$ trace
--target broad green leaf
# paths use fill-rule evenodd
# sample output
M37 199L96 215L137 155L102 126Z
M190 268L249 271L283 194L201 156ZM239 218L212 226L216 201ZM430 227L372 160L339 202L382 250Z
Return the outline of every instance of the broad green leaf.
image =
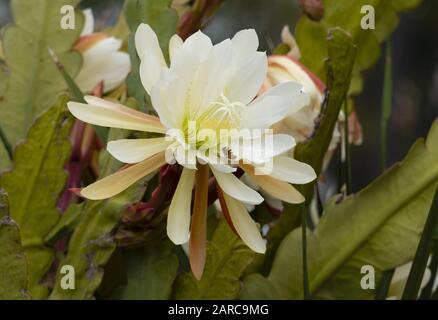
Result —
M157 1L155 0L126 0L124 7L124 15L127 23L132 33L128 41L128 49L130 56L133 71L128 75L127 82L129 96L136 98L139 102L140 106L143 111L151 111L149 99L140 79L139 69L140 63L135 47L134 38L135 33L140 23L148 23L156 33L163 52L166 59L168 58L168 43L172 35L176 33L178 18L176 11L170 7L172 1L168 0Z
M11 171L7 171L0 176L0 187L6 190L9 196L10 210L11 217L20 225L23 250L27 254L29 265L29 290L34 298L44 298L47 294L47 288L40 284L40 281L50 266L53 258L53 250L44 245L43 238L57 222L60 216L56 206L58 197L64 187L67 175L63 167L69 156L71 147L69 136L73 121L66 107L67 97L61 97L55 105L38 118L30 130L25 142L16 147L14 157L14 165Z
M327 55L327 45L325 39L325 35L328 29L334 27L339 27L351 34L353 41L357 46L357 57L355 66L353 72L354 75L350 92L356 94L362 92L362 80L360 73L369 68L376 63L380 55L380 45L395 29L399 22L399 15L402 11L411 10L419 4L422 0L324 0L323 2L325 11L323 19L318 22L310 20L307 16L303 16L299 21L295 30L295 35L302 54L301 62L320 77L325 80L324 61ZM361 20L366 14L361 12L361 8L366 5L370 5L374 8L375 18L375 29L362 29L361 24Z
M149 24L156 33L165 57L168 57L168 43L172 35L176 33L176 29L178 20L178 16L175 10L170 8L172 1L170 0L163 0L159 1L153 0L125 0L124 13L128 25L132 33L136 31L139 24L144 23Z
M110 258L116 247L115 243L112 236L112 232L118 223L125 207L131 203L139 201L144 193L144 188L145 178L122 193L112 198L101 201L93 201L87 200L80 213L81 217L73 233L69 243L67 256L61 262L59 267L55 286L49 298L52 299L92 299L95 290L99 287L102 280L104 271L103 268ZM63 275L58 272L63 265L71 265L75 268L76 290L63 290L60 286L60 282ZM102 154L100 163L101 171L101 177L107 176L120 168L120 163L109 155L106 151ZM125 130L115 129L109 131L109 140L115 140L129 137L129 132Z
M13 299L25 299L29 298L29 294L27 291L27 265L26 256L22 253L20 233L18 225L10 218L9 213L8 198L6 193L0 189L0 271L0 300Z
M234 299L238 297L241 288L240 279L248 266L257 255L247 247L232 231L225 221L221 221L214 232L212 240L208 244L205 271L200 281L196 280L191 272L184 273L178 277L174 291L174 298L179 299L191 300L194 299Z
M315 298L329 298L333 299L344 298L354 299L359 298L371 298L374 294L373 290L363 290L360 285L362 265L372 265L377 273L376 289L383 271L397 267L413 259L438 182L438 121L434 122L426 141L420 140L416 142L404 160L394 166L366 188L354 195L349 196L341 201L333 199L326 207L324 216L314 232L308 230L308 252L310 289ZM254 274L245 279L243 298L277 298L286 299L301 298L303 294L301 275L301 229L295 229L284 239L279 248L271 272L267 278Z
M327 85L329 93L328 102L326 107L322 111L318 128L313 137L306 142L298 145L295 152L295 158L312 166L318 175L321 173L324 156L327 150L331 140L333 131L342 105L345 99L348 89L355 57L355 48L350 37L340 29L336 28L330 30L327 40L328 54L329 59L326 66L328 77ZM292 230L299 225L300 219L300 206L296 205L286 205L285 209L281 217L268 234L268 247L266 255L263 262L262 271L265 275L269 271L275 252L281 240ZM308 204L312 198L314 188L316 181L305 185L297 187L307 200Z
M76 13L75 30L63 30L60 23L63 16L60 12L61 7L65 5L76 5L80 0L11 0L11 8L14 20L14 24L7 27L3 35L3 45L5 60L10 72L4 97L0 104L0 124L13 147L19 140L25 138L27 132L36 117L55 103L58 95L66 90L66 85L48 52L48 46L54 51L70 75L74 76L78 73L81 63L81 55L71 50L81 31L83 22L83 15L78 10Z
M171 294L172 286L177 274L179 262L177 257L172 251L172 246L169 240L164 240L162 244L147 244L144 248L132 250L124 250L123 253L125 267L126 269L127 283L125 287L119 289L112 298L126 300L162 300L169 299Z

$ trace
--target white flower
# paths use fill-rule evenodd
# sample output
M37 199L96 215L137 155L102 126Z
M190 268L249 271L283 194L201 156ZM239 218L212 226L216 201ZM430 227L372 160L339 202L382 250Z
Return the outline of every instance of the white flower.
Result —
M87 104L69 102L69 109L80 120L97 125L167 134L160 138L110 141L107 150L118 160L132 165L81 190L81 195L90 199L104 199L115 195L171 160L175 161L184 167L168 212L167 232L170 239L178 245L189 241L190 264L196 277L201 278L205 260L206 230L206 216L209 174L210 170L217 181L218 193L228 221L246 244L257 253L265 253L266 245L258 227L248 213L244 204L259 204L264 200L260 194L243 183L233 174L238 166L254 179L261 188L281 197L284 201L295 203L305 200L290 183L304 184L316 179L315 171L308 165L286 157L278 156L296 145L292 136L282 134L270 136L273 143L271 152L266 153L254 148L254 143L265 138L265 130L294 110L298 110L308 103L308 95L302 92L302 86L294 82L287 82L275 87L254 99L265 79L267 70L267 58L265 52L258 52L258 39L254 30L242 30L233 37L213 46L210 39L200 31L191 36L184 42L175 34L169 42L170 68L166 63L155 33L148 25L141 24L136 33L136 47L141 60L140 73L144 88L150 95L153 106L159 118L141 113L117 104L93 97L86 97ZM211 133L247 130L259 134L243 139L232 139L225 147L217 135L204 136L205 130ZM192 191L195 185L193 212L191 216Z
M119 51L122 45L122 41L114 37L109 36L104 33L94 33L94 19L91 9L84 10L85 20L84 27L80 38L75 47L82 54L83 60L82 67L75 80L82 92L91 93L99 83L104 82L104 91L108 92L113 90L123 82L130 71L131 67L129 56L127 53Z

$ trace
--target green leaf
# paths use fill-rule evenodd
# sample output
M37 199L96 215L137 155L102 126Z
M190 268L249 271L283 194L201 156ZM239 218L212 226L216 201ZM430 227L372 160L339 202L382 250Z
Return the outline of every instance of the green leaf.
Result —
M7 194L2 190L0 188L0 271L0 300L8 300L25 299L29 298L29 294L27 291L27 267L26 256L22 253L20 233L18 225L13 221L9 215L9 210Z
M354 76L351 89L351 93L356 94L362 92L362 78L360 73L369 68L376 63L380 55L380 45L395 29L399 22L399 15L401 11L412 10L422 1L420 0L324 0L324 7L325 11L323 19L318 22L312 21L308 17L303 15L296 26L295 35L302 54L301 62L321 78L325 80L324 67L324 61L327 56L327 45L325 39L325 35L328 29L335 27L339 27L351 34L353 41L357 46L357 59L353 73ZM375 29L362 29L360 21L365 14L361 12L361 8L366 5L370 5L374 7L375 17Z
M360 285L361 277L361 268L364 264L373 266L376 273L376 287L378 289L382 271L397 267L413 259L438 182L438 120L433 125L426 141L420 140L416 142L404 160L394 166L375 181L357 194L349 196L339 203L339 199L332 199L327 206L323 217L314 232L308 231L308 252L310 288L313 298L346 299L372 298L374 294L373 290L363 290ZM301 275L301 229L295 229L284 239L279 248L271 271L267 279L257 274L248 276L245 280L243 298L277 298L288 299L303 297Z
M74 76L78 73L81 63L81 58L80 54L71 50L82 29L83 17L81 11L76 12L75 30L63 30L60 23L62 18L60 8L65 5L76 5L80 0L11 0L11 8L14 19L14 25L8 26L3 34L3 46L6 63L11 72L8 78L4 99L0 103L0 123L8 139L13 146L21 139L25 137L28 130L36 117L55 103L58 95L66 90L66 85L51 58L48 51L48 46L53 50L70 75Z
M47 294L47 288L40 284L40 281L50 266L53 258L53 250L44 245L43 238L57 222L60 216L56 206L58 197L64 187L67 176L63 167L69 156L71 147L69 136L73 121L66 107L67 97L61 97L56 104L42 115L33 125L25 142L17 146L14 156L14 166L11 171L3 173L0 177L0 187L6 190L9 196L10 210L11 217L20 225L23 249L27 256L29 264L29 290L34 298L44 298Z
M330 30L327 38L329 59L326 66L328 77L327 85L329 93L327 106L323 108L320 118L320 123L313 137L306 142L298 145L295 152L295 158L312 166L318 175L321 173L323 160L332 138L332 134L348 89L355 57L355 48L350 37L340 29L336 28ZM266 255L263 263L262 270L266 275L270 268L274 255L279 244L284 237L293 229L299 225L300 219L300 206L287 204L281 217L268 234L268 246ZM305 197L308 204L312 198L314 188L316 181L302 186L296 186Z
M54 243L60 236L65 235L72 232L77 225L80 219L83 210L84 202L79 204L73 204L69 206L67 210L63 213L61 217L56 224L44 238L44 243Z
M110 258L116 247L112 233L118 223L125 208L128 204L139 201L143 196L145 188L145 179L143 179L122 193L112 198L101 201L93 201L87 200L80 213L81 218L76 227L69 243L67 256L61 262L59 267L55 286L49 298L52 299L92 299L95 290L99 287L102 280L104 271L103 268ZM70 265L75 268L76 290L63 290L60 286L60 282L63 275L58 272L63 265ZM111 155L106 151L102 154L100 163L101 171L101 177L107 176L120 168L120 162L111 157ZM109 134L109 140L115 140L129 137L129 131L117 129L110 129Z
M146 111L152 111L150 104L149 99L140 79L139 69L140 63L135 47L134 39L134 35L140 23L148 23L157 35L161 49L163 50L164 56L168 61L168 43L172 35L176 33L176 29L178 20L178 16L175 10L170 8L172 1L168 0L159 1L153 0L126 0L124 7L124 15L127 23L132 33L128 41L128 49L130 56L133 71L129 75L127 79L128 95L137 99L140 104L141 110Z
M248 266L253 260L256 254L247 247L232 231L225 221L221 221L214 232L212 240L208 243L206 263L204 274L200 281L196 279L191 272L184 273L178 277L175 287L174 295L176 299L183 299L188 300L197 299L234 299L238 297L241 288L240 279Z
M163 0L159 1L153 0L125 0L124 14L131 32L135 32L140 23L145 23L150 25L157 35L161 49L162 49L165 57L168 58L168 43L172 35L176 34L176 29L178 20L178 16L175 10L170 8L172 1L170 0Z
M165 240L163 244L147 244L144 248L135 250L123 250L124 262L127 274L127 285L119 289L112 298L126 300L162 300L169 299L171 294L172 286L177 274L179 262L177 256L172 251L172 246L169 240Z

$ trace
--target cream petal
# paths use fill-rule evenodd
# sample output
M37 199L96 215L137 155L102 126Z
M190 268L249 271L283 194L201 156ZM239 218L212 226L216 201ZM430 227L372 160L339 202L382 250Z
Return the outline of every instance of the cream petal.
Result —
M153 86L156 84L160 76L162 70L167 67L167 65L160 47L157 36L150 26L146 24L140 24L135 35L135 43L137 51L141 61L140 74L142 83L146 91L150 94Z
M240 31L236 33L232 39L232 43L235 53L241 56L248 55L258 50L259 42L258 37L254 29L246 29Z
M251 139L244 139L241 141L234 141L232 147L233 154L239 159L244 159L245 161L257 164L262 164L271 161L272 158L284 153L291 149L296 145L295 140L292 136L284 134L278 134L274 135L265 135ZM240 153L236 153L236 150L240 150Z
M94 31L94 18L92 10L93 9L87 9L83 10L84 18L84 25L80 37L92 34Z
M170 61L172 61L176 55L183 43L183 40L176 34L172 36L169 41L169 53Z
M191 205L192 193L195 177L195 170L184 168L181 175L180 179L168 211L167 226L167 233L170 239L177 245L182 244L187 242L189 238L190 221L191 213Z
M223 192L236 199L243 202L251 204L259 204L263 202L263 199L260 194L249 187L242 182L235 176L231 173L224 173L215 169L212 165L210 167L215 177L217 182L223 191Z
M125 129L161 133L165 133L166 130L160 122L158 118L142 113L119 104L110 102L96 97L87 96L83 98L90 104L86 104L74 102L69 102L68 107L71 113L77 118L88 123L101 126Z
M113 141L108 142L107 149L108 151L113 157L122 162L132 164L140 162L156 154L165 150L173 141L169 139L164 137L159 138L143 139L124 139Z
M303 91L303 87L298 83L290 81L290 82L281 83L254 100L242 113L242 126L249 129L262 128L267 128L281 120L289 114L295 112L305 106L309 103L309 96Z
M266 192L272 196L285 202L295 204L301 203L305 201L305 199L301 193L296 190L293 186L285 182L276 179L270 176L264 175L260 175L254 174L253 170L250 166L246 165L240 166L248 173L256 184Z
M313 168L309 165L305 163L301 162L289 157L282 156L278 156L273 159L272 171L270 174L273 178L291 183L298 184L305 184L315 180L317 176Z
M246 59L243 64L238 66L238 70L230 80L227 85L228 91L226 95L230 101L238 101L246 105L252 101L259 91L265 80L268 66L266 53L262 52L256 52Z
M224 199L226 203L233 225L236 231L239 235L243 242L250 248L254 251L258 253L265 253L266 249L266 241L262 237L258 226L252 219L245 208L244 204L234 199L226 194L224 194Z
M114 89L122 83L130 71L131 67L129 56L127 53L117 51L121 45L121 41L111 37L101 41L83 53L83 64L79 73L75 79L82 92L90 93L102 80L104 83L104 89L106 93Z
M196 55L199 61L205 60L213 46L210 38L201 31L199 30L187 38L184 42L181 49L185 51L191 52L192 54Z
M91 200L100 200L109 198L118 194L129 187L137 181L161 167L165 162L164 153L159 153L139 163L119 171L96 182L88 186L80 191L80 195Z

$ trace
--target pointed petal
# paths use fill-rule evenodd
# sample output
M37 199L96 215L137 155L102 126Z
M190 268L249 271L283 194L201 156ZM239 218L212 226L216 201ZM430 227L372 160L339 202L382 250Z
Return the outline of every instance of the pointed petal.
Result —
M123 191L133 184L137 181L156 170L160 167L165 164L164 153L160 153L137 164L131 166L126 169L121 170L94 183L81 190L80 195L88 199L99 200L109 198Z
M285 202L296 204L304 202L305 198L291 185L285 182L276 179L270 176L266 175L262 175L254 174L254 167L248 165L240 164L241 168L246 172L257 185L272 196Z
M172 36L169 41L169 53L170 61L172 61L183 43L183 40L176 34Z
M204 271L206 256L207 230L207 216L208 194L208 190L209 170L207 165L200 165L196 173L195 196L193 209L192 222L189 243L189 257L191 269L195 277L200 280Z
M160 122L158 118L142 113L119 104L110 102L96 97L86 96L85 100L90 104L86 104L74 102L69 102L68 107L71 113L77 118L85 122L96 125L117 128L144 131L162 133L166 131L164 127Z
M184 168L181 175L180 179L168 211L167 226L167 233L169 238L177 245L185 243L189 240L190 219L191 213L191 205L192 193L195 177L195 170Z
M317 178L316 174L313 168L309 165L305 163L296 160L292 158L282 156L278 156L273 159L272 171L270 174L270 176L276 179L283 181L296 184L305 184L311 182Z
M266 53L262 52L256 52L247 58L242 64L238 66L239 71L235 73L233 77L229 81L227 85L228 89L228 93L225 95L232 101L239 101L246 105L252 101L259 91L266 78L268 66Z
M291 149L296 145L295 140L292 136L284 134L277 134L275 135L265 135L251 139L246 139L233 141L232 149L233 153L238 159L242 159L257 164L262 164L272 160L272 158L284 153ZM235 150L240 147L240 152L238 155Z
M140 162L156 154L165 150L172 142L171 140L167 141L165 137L159 137L161 138L141 139L124 139L113 141L108 142L107 149L108 151L113 157L122 162L131 164Z
M211 167L212 171L215 177L217 182L223 191L223 192L236 199L243 202L251 204L259 204L264 201L260 194L249 187L242 182L234 175L230 173L224 173L215 169L212 165Z
M146 91L150 94L152 88L160 77L161 71L162 69L167 67L162 51L159 44L158 39L155 33L149 25L143 23L139 25L135 35L135 43L141 62L140 75L142 83Z
M262 238L259 227L257 225L252 219L248 213L244 205L240 202L236 200L224 193L223 195L234 227L244 243L250 248L254 251L258 253L265 253L266 249L266 241Z
M236 33L232 39L233 50L241 56L248 55L258 50L259 42L258 37L256 31L253 29L246 29L240 31Z
M305 106L309 103L309 96L303 91L303 87L298 83L290 81L290 82L281 83L268 91L253 101L242 113L242 126L249 129L264 128L268 128L272 125L281 120L289 114L295 112Z

